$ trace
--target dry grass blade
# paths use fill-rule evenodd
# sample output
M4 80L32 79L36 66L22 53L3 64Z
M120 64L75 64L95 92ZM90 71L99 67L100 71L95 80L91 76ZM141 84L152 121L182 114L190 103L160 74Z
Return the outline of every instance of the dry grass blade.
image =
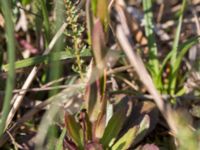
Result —
M123 8L124 4L123 1L119 0L118 0L114 7L115 7L118 17L118 23L116 27L116 36L122 48L126 54L131 64L134 68L140 79L146 87L151 95L153 96L155 102L170 126L171 129L175 132L177 131L174 118L172 116L173 114L171 108L166 104L165 104L160 95L156 89L150 76L146 69L144 64L140 56L136 54L134 47L134 43L132 39L131 40L131 35L127 22L125 11Z
M6 129L8 125L9 125L13 118L21 103L27 91L23 91L15 95L14 96L12 100L12 102L14 102L12 107L7 118L6 125ZM55 44L58 38L61 36L67 25L68 24L64 23L53 38L48 47L44 52L44 55L49 53ZM40 68L36 66L32 69L31 73L30 73L22 87L22 90L24 90L28 89L33 80L39 69Z

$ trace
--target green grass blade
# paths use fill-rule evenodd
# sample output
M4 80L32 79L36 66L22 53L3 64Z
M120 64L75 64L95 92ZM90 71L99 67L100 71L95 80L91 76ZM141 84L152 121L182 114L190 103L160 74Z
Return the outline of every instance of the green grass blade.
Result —
M56 150L63 150L63 141L65 137L66 132L66 128L64 128L60 136L56 146Z
M6 86L5 97L3 102L2 116L0 122L0 136L3 134L6 122L7 117L10 109L10 101L12 97L12 92L14 87L15 73L15 68L14 64L15 60L15 47L14 42L15 44L14 35L14 26L12 20L12 14L10 10L11 10L10 1L0 0L1 8L2 11L5 18L5 22L6 24L5 29L6 27L6 33L8 56L9 70L7 77Z
M49 20L48 13L46 5L46 0L41 0L40 4L41 2L41 8L44 21L44 27L45 33L46 47L50 41L51 36L50 35L51 31L50 33L50 25Z
M150 69L151 74L154 81L156 81L157 76L159 73L159 62L157 57L158 53L157 46L154 34L154 30L153 19L153 14L151 10L152 8L152 0L143 0L144 17L145 21L145 33L147 37L148 41L149 55L150 61L149 59L148 65Z
M199 36L191 39L190 39L181 45L179 49L180 49L179 55L177 56L176 61L173 67L173 72L170 77L170 81L173 81L171 82L172 84L172 88L171 86L172 92L175 87L176 82L177 78L177 74L181 64L183 58L190 48L194 45L198 43L199 43L200 38Z
M180 12L180 15L178 20L178 24L174 40L172 50L171 65L173 65L175 63L178 51L178 46L180 37L182 24L183 20L183 16L187 1L185 0L183 0L182 5Z
M21 60L15 62L15 67L16 65L15 69L18 69L31 66L34 65L36 65L45 61L48 60L49 56L50 55L44 55L42 56L37 56ZM10 64L6 64L2 66L2 70L6 72L9 70L10 66Z
M183 58L190 48L195 45L199 43L200 37L199 35L198 37L196 37L189 39L185 42L181 44L180 44L179 48L178 48L180 52L179 53L178 57L176 58L176 62L174 66L175 73L176 72L177 72ZM161 66L160 73L159 72L160 76L161 76L165 66L172 56L172 51L169 53L168 54L163 61L163 62Z
M172 55L170 60L171 70L170 75L169 86L169 90L170 94L174 94L175 92L175 88L177 79L176 75L175 71L176 73L177 68L174 67L174 65L178 66L177 65L178 62L176 61L178 52L178 47L179 41L181 30L183 18L184 12L187 2L186 0L183 0L180 12L179 21L178 19L178 24L175 36L174 43L173 41Z
M182 60L185 55L191 47L198 43L199 43L200 37L200 36L196 37L195 37L188 40L184 43L181 45L179 49L180 49L180 52L178 56L177 57L176 62L174 67L174 71L177 72L177 71L180 66Z
M15 69L19 69L32 66L35 65L48 61L50 58L50 54L46 54L48 55L37 56L21 60L15 62ZM55 52L51 54L52 60L53 61L63 60L68 59L76 58L76 56L75 55L67 54L68 53L61 51L63 52ZM2 66L2 70L6 72L7 71L9 70L9 66L11 65L8 64L6 64ZM91 56L90 51L89 53L89 49L88 52L82 53L81 52L80 56L83 57Z
M186 6L186 2L188 1L184 0L183 0L182 5L180 12L179 21L178 19L178 24L176 32L175 37L173 44L172 52L172 56L170 61L171 65L175 65L173 64L175 63L178 51L178 47L180 36L182 25L183 18L184 12Z

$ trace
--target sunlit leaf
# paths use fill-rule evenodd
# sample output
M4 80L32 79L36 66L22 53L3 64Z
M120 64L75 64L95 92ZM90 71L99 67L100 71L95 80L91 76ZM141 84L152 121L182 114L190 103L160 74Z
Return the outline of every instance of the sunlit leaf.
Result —
M137 128L136 126L132 128L127 131L117 142L113 145L111 149L114 150L125 150L129 148L134 140L135 139L138 128L138 126Z
M116 139L123 125L126 118L126 114L127 110L126 109L123 109L119 110L113 114L113 115L109 121L107 126L104 132L103 136L100 141L101 141L101 142L104 146L108 147L110 143Z
M150 126L150 119L148 115L145 115L139 126L139 128L136 135L136 139L135 139L134 143L136 143L143 139L147 133Z
M154 35L154 31L153 18L153 14L151 10L152 8L152 0L143 0L144 17L145 21L145 33L147 37L148 41L148 45L149 51L148 53L149 57L148 66L149 64L151 74L154 81L156 83L155 81L157 80L159 69L158 55L158 53L156 41Z

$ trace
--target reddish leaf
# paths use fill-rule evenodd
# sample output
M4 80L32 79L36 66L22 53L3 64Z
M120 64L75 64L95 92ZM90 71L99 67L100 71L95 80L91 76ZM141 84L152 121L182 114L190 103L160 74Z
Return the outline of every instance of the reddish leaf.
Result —
M105 41L105 37L102 24L101 23L99 19L94 23L94 25L92 35L92 45L93 53L95 61L96 66L99 71L100 69L100 76L103 72L102 71L105 67L104 56L105 58L106 52L105 45L106 45Z

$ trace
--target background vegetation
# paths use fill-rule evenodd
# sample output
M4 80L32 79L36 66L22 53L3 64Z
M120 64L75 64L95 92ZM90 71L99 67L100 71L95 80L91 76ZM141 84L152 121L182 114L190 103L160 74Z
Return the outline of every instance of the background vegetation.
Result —
M200 81L199 51L200 29L200 0L173 0L169 1L155 0L61 0L50 1L42 0L0 0L0 63L1 69L0 76L0 149L46 149L59 150L63 149L76 150L102 150L106 149L117 150L135 149L140 150L174 150L178 149L185 150L200 150L199 134L200 116L200 93L199 89Z

